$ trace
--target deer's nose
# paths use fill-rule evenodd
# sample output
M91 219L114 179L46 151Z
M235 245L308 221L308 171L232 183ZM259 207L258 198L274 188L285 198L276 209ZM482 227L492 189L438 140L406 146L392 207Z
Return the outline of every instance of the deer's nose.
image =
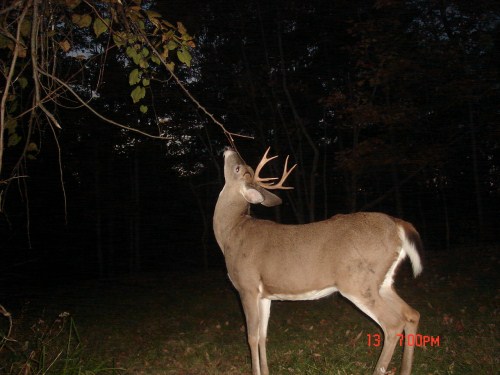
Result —
M224 149L224 153L223 154L225 158L228 155L226 154L233 153L236 151L234 149L228 146L227 145Z

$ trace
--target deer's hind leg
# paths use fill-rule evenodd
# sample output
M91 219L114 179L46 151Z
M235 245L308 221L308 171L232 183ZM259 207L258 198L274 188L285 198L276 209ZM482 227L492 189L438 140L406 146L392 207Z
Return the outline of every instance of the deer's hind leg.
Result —
M394 315L398 315L404 324L403 327L405 338L400 341L404 344L401 372L402 375L408 375L411 373L414 350L414 344L408 345L408 341L407 338L412 336L416 337L420 316L419 312L407 304L395 291L392 287L383 287L380 291L381 296L392 309Z
M401 338L401 333L404 329L406 335L412 334L416 335L419 319L419 313L411 307L397 295L392 286L383 286L378 292L375 287L368 292L362 293L357 296L342 293L347 298L361 310L370 317L382 328L384 335L384 343L383 348L375 369L374 375L380 375L385 374L387 370L397 344ZM403 359L403 363L401 371L401 375L410 375L413 357L413 347L406 346L404 350Z

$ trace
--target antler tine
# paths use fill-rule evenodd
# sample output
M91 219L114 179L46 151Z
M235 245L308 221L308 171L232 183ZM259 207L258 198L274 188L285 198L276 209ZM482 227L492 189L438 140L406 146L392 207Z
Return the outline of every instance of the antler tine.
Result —
M278 179L279 178L274 177L268 178L262 178L258 175L264 166L266 164L271 160L277 158L277 155L270 158L267 157L269 150L270 152L270 148L269 146L261 160L257 166L254 175L254 182L258 182L261 186L268 185L273 185L271 184L262 184L268 181L270 181Z
M297 166L297 164L294 164L288 171L287 167L289 158L289 156L287 156L285 162L284 170L282 176L280 180L276 185L272 185L266 188L269 189L285 189L283 190L295 189L292 187L283 186L283 184L290 174Z
M254 174L254 182L258 183L261 186L267 189L293 189L293 187L282 186L286 179L295 168L297 165L296 163L292 168L288 169L288 164L289 156L286 157L284 169L282 176L279 182L275 184L273 183L266 183L269 181L277 180L277 177L263 178L259 177L259 174L264 165L268 163L271 160L277 158L277 155L270 158L267 157L270 148L269 146L263 157L259 163Z

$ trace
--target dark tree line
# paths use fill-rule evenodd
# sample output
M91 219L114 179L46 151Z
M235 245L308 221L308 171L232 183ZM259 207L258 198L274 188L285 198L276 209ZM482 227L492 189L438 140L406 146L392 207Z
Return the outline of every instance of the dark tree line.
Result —
M310 222L340 213L364 210L383 211L415 222L430 249L452 249L456 244L495 240L500 209L499 134L499 78L500 8L495 1L271 1L232 2L216 0L206 2L156 3L158 11L171 19L182 19L196 41L191 68L179 68L179 75L192 94L231 131L253 136L253 140L235 137L237 147L248 163L254 166L268 146L282 157L267 172L277 174L287 153L299 166L289 181L296 189L283 194L285 205L271 212L256 207L257 215L273 217L284 222ZM151 96L143 100L151 109L144 115L131 106L126 66L108 56L98 98L94 103L103 113L111 112L123 122L147 130L159 126L169 141L156 141L104 126L89 112L58 109L59 120L67 124L60 134L65 192L69 200L66 219L58 176L57 149L47 141L37 160L30 163L29 214L22 194L8 203L8 217L3 219L4 243L18 263L37 257L46 257L61 267L85 272L103 276L128 270L209 266L221 261L211 233L211 218L217 195L222 186L221 149L228 143L222 132L179 91L167 74L151 84ZM99 77L93 67L87 76L89 88ZM74 69L75 60L68 60L66 69ZM26 237L31 239L32 250L28 249ZM29 236L26 221L29 215Z
M215 56L201 61L208 62L200 89L207 100L218 99L208 107L220 109L233 127L251 132L260 144L255 153L249 150L253 162L268 144L281 154L290 154L300 167L294 177L296 190L287 197L287 214L281 215L284 221L303 222L327 217L335 213L362 210L381 210L416 221L432 241L448 247L451 240L483 240L494 233L498 196L498 38L499 8L490 1L472 5L468 2L396 1L362 2L256 2L236 7L220 1L209 4L215 27L204 23L200 35L219 42L200 46L202 56Z

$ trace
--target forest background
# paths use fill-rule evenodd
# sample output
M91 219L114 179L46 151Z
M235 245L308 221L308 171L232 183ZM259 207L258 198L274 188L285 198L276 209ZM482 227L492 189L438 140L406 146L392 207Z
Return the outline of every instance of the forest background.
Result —
M500 136L499 117L500 5L494 1L249 1L244 4L220 0L171 2L155 1L3 1L1 12L0 55L2 74L2 107L0 197L0 276L12 279L32 278L39 280L106 277L143 271L219 267L223 261L210 229L213 209L222 184L222 151L230 136L248 163L254 166L268 146L281 157L268 173L278 174L285 155L299 165L289 180L294 189L283 194L284 205L275 210L256 210L257 215L292 224L325 219L335 214L365 210L380 211L409 220L420 230L429 253L453 252L457 245L497 243L500 206Z

